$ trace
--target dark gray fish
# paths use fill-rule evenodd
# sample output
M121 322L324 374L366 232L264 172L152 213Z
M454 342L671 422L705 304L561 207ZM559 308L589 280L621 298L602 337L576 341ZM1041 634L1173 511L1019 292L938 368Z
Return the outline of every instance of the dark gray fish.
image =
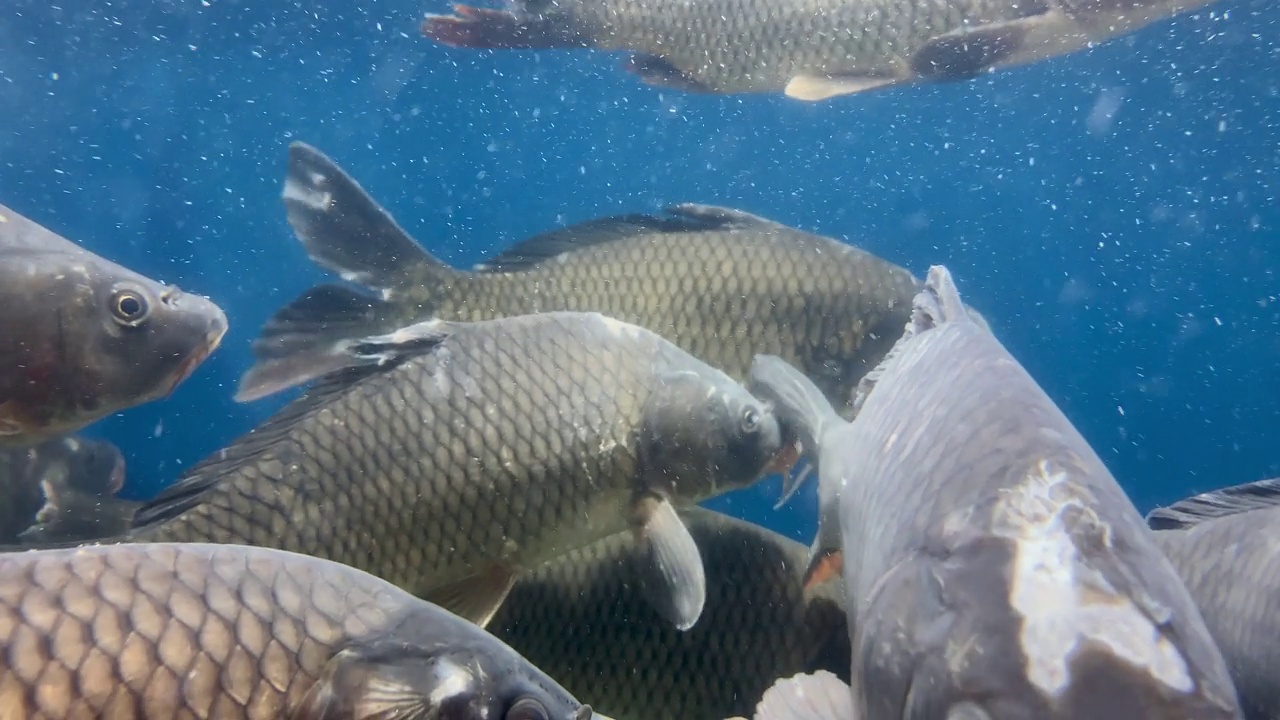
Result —
M227 328L226 314L212 301L159 283L90 252L0 204L0 445L29 445L73 432L107 415L166 396L185 379L217 348Z
M1280 717L1280 641L1280 525L1280 479L1268 479L1200 494L1148 513L1155 541L1181 575L1224 656L1247 720L1274 720Z
M649 331L594 313L561 312L465 323L431 321L361 343L349 358L352 365L331 375L258 428L196 466L136 513L131 541L219 542L274 547L330 559L368 571L485 626L519 575L576 548L630 528L646 561L644 587L655 607L682 630L695 624L705 600L704 570L695 544L674 509L754 482L788 454L774 412L734 381Z
M1005 68L1073 52L1134 31L1157 20L1206 5L1206 0L777 0L512 0L505 11L454 4L454 15L428 15L421 26L425 37L451 47L524 49L581 48L632 52L624 67L647 84L691 92L724 94L780 91L797 100L814 101L907 83L965 80L992 69Z
M754 353L777 353L816 379L833 403L845 408L859 378L882 358L908 318L911 298L921 285L907 270L846 244L733 209L691 204L673 206L661 215L628 214L589 221L529 238L471 271L452 269L434 258L334 162L309 145L292 143L283 197L290 224L314 261L367 289L367 294L330 283L315 287L272 317L254 344L256 363L242 378L237 400L252 400L307 381L341 364L352 339L434 318L450 321L473 321L550 311L593 311L653 330L689 353L739 380L746 380Z
M117 447L110 442L74 436L69 436L45 441L31 447L0 447L0 544L16 544L27 542L46 543L92 539L124 532L129 526L136 503L114 497L124 484L125 460Z
M1240 710L1226 665L1188 591L1153 540L1140 515L1095 452L1030 375L990 332L970 321L947 269L934 265L915 300L911 322L882 365L863 379L852 424L842 421L801 373L775 357L758 359L751 384L760 397L774 399L784 426L794 423L806 447L816 448L819 483L836 487L821 499L836 502L853 646L851 675L854 707L864 720L915 718L1125 718L1240 718ZM820 547L836 533L824 526L817 543ZM832 522L829 507L819 522Z
M544 565L516 583L508 599L487 629L556 679L578 698L620 720L686 720L690 718L718 718L749 711L774 680L800 672L826 668L848 678L849 650L841 583L833 581L807 593L802 586L806 548L800 544L757 525L702 508L691 508L680 513L700 550L706 572L708 598L697 626L681 633L650 608L639 588L644 576L629 533L614 535Z
M0 554L0 714L7 720L361 720L587 720L599 717L526 659L478 627L366 573L333 562L271 549L205 544L135 544Z

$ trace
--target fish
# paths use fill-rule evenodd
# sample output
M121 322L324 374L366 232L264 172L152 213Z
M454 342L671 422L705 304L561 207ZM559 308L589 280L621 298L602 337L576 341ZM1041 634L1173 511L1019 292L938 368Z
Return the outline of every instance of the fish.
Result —
M701 507L694 507L680 512L701 553L707 577L707 598L701 619L689 633L678 632L653 611L638 588L643 575L637 569L634 544L624 532L567 553L517 581L508 599L487 627L491 633L561 682L574 696L620 720L684 720L688 718L719 718L747 711L775 679L803 671L826 670L848 679L849 646L841 583L829 582L807 591L802 586L806 546L755 524Z
M838 512L819 510L819 524L837 520L839 547L822 548L837 531L820 527L815 549L840 553L851 632L851 690L856 714L863 720L927 717L968 718L1241 718L1241 708L1224 660L1186 586L1154 541L1142 517L1096 453L1042 388L993 334L970 321L948 268L935 264L914 301L911 319L883 362L860 383L853 422L842 421L798 370L775 357L758 357L748 388L776 406L781 422L817 452L817 482L837 489L820 495L820 502L838 502Z
M124 531L129 526L136 503L115 497L122 487L125 479L125 460L119 449L111 442L79 436L53 438L31 447L0 447L0 543L53 542L91 539Z
M1273 641L1280 636L1280 523L1280 477L1236 485L1195 495L1148 513L1147 520L1155 541L1176 569L1189 590L1227 662L1247 720L1268 720L1280 717L1280 683L1274 669L1280 666L1280 650Z
M110 414L168 396L216 350L229 325L224 311L212 300L151 279L93 253L7 207L0 204L0 339L0 446L29 446L77 431Z
M326 377L247 434L200 462L135 512L131 530L118 542L217 542L272 547L330 559L365 570L485 627L520 575L548 560L617 532L630 531L642 556L647 598L682 631L696 624L705 600L705 574L697 548L676 509L752 483L793 457L772 410L738 383L651 332L596 313L555 312L464 323L429 321L359 342L347 366Z
M0 705L7 720L177 720L194 717L227 720L421 720L429 718L532 720L607 720L569 694L556 681L479 627L367 573L333 562L279 550L220 544L149 543L38 550L0 555L0 685Z
M446 47L476 49L585 49L628 53L622 67L649 87L700 94L780 93L796 101L814 102L912 84L959 83L987 73L1072 53L1133 32L1152 23L1205 6L1212 0L1138 0L1101 2L1030 0L975 0L961 4L942 0L627 0L511 0L503 10L455 4L451 14L429 13L420 26L426 39Z
M860 376L878 363L909 315L911 299L921 284L909 271L855 247L735 209L695 204L675 205L656 215L634 213L595 219L533 236L468 271L451 268L434 258L330 158L303 142L289 145L287 175L282 194L288 220L312 260L360 289L328 282L309 289L270 318L253 344L254 365L240 379L236 400L248 402L309 381L340 365L352 339L426 320L471 321L551 311L594 311L652 330L689 353L740 381L745 380L756 352L776 353L812 374L835 402L846 406Z

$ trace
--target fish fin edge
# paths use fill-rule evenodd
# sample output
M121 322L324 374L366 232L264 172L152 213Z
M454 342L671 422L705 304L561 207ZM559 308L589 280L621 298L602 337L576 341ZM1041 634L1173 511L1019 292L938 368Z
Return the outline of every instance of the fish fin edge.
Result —
M519 576L515 568L495 564L485 571L433 589L425 593L425 598L430 602L482 628L486 628L508 597Z
M755 709L753 720L857 720L851 687L834 674L826 670L819 670L813 673L802 673L778 680L765 692Z
M684 633L692 628L700 618L706 599L706 576L700 550L692 535L669 500L652 496L639 498L632 510L633 529L638 551L636 557L642 595L659 615Z
M1273 478L1232 486L1194 495L1148 513L1146 520L1149 527L1154 530L1186 529L1208 520L1236 515L1258 510L1280 507L1280 478Z

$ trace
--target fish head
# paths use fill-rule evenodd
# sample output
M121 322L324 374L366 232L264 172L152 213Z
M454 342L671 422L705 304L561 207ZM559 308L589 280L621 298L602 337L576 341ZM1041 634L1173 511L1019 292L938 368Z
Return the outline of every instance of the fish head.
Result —
M332 659L306 697L298 717L325 720L382 717L482 718L489 720L607 720L574 697L549 676L509 648L488 637L475 641L405 642L403 638L395 642L380 643L372 647L346 649ZM427 627L438 633L440 628L430 623Z
M118 409L167 396L216 350L228 328L227 318L223 310L211 300L127 271L98 281L93 297L93 306L85 312L84 332L85 336L81 359L90 377L95 379L100 403L104 408Z
M669 496L695 501L750 484L764 475L777 470L781 460L794 459L794 445L785 435L772 405L758 398L725 374L705 368L660 374L646 403L641 427L639 448L645 488Z
M45 444L43 458L47 463L55 463L61 467L56 471L68 488L99 497L113 496L122 488L125 476L125 458L119 449L111 442L76 436L67 436ZM40 473L42 476L52 471L51 467Z

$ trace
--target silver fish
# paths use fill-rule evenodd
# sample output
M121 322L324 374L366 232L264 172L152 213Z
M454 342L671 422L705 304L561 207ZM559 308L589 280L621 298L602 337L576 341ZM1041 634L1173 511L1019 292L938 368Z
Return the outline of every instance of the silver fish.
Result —
M223 310L207 298L179 291L99 256L0 204L0 445L27 446L71 433L109 414L166 396L182 383L218 346L229 325Z
M1154 542L1140 515L1100 459L1043 390L997 339L970 319L946 268L933 266L903 336L860 386L853 423L844 422L801 373L777 358L759 357L752 373L752 392L774 401L784 425L793 424L817 457L818 482L836 487L822 499L838 502L838 513L820 513L820 523L838 519L853 649L850 675L855 709L864 720L912 718L1180 718L1240 718L1240 708L1224 661L1188 591ZM816 543L830 542L835 533L825 526Z
M1274 720L1280 717L1280 642L1280 514L1280 478L1243 484L1196 495L1147 514L1157 544L1181 575L1225 658L1247 720Z
M456 4L452 15L428 14L421 27L426 38L451 47L527 49L586 48L633 53L623 66L649 85L703 93L783 92L794 100L815 101L907 83L963 80L993 69L1005 68L1073 52L1141 28L1157 20L1203 6L1210 0L513 0L505 11Z

